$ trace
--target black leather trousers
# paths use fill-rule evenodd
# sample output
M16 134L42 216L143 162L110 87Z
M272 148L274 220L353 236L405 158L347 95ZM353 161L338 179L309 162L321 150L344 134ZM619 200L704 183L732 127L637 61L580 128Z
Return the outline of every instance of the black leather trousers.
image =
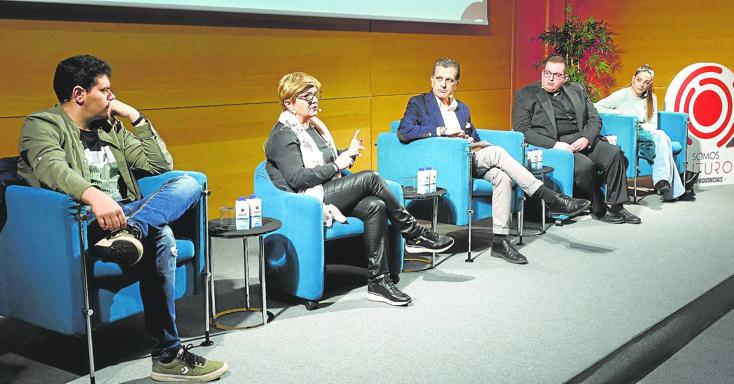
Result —
M368 260L368 270L370 279L389 272L388 265L388 218L394 224L398 226L404 238L413 238L420 234L421 227L417 223L415 218L409 214L389 189L383 179L375 171L363 171L324 183L324 204L334 204L346 216L354 216L364 221L364 244Z

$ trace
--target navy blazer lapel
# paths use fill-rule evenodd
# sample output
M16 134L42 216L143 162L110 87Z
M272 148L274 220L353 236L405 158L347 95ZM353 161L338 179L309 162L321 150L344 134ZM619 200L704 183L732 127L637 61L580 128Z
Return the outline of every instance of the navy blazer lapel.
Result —
M547 92L541 87L540 87L536 95L536 96L540 103L544 111L546 112L555 132L557 133L557 128L555 116L551 102Z
M574 108L574 111L576 115L577 125L580 132L583 128L583 121L582 123L583 116L583 112L581 100L577 94L571 88L569 84L563 87L564 91L569 98Z
M458 105L455 112L457 116L457 118L460 124L460 128L466 132L470 130L467 126L467 125L469 118L468 113L468 109L465 104L462 103L457 100Z
M435 96L432 92L430 92L424 95L424 101L427 107L429 114L438 125L439 126L445 126L440 110L438 103Z

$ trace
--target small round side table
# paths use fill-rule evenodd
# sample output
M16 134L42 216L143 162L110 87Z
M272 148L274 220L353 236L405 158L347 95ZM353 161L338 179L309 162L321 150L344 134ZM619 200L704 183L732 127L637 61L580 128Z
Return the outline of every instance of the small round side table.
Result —
M277 230L281 227L281 221L272 218L262 217L262 226L244 230L235 230L234 218L223 221L220 219L213 219L208 221L209 240L209 253L212 254L211 249L211 238L238 239L242 239L243 245L246 306L243 308L236 308L227 310L217 313L214 300L214 279L212 274L211 283L211 303L210 321L216 328L227 330L244 329L262 326L266 325L272 316L267 310L265 268L265 260L263 238L264 235ZM250 305L249 259L247 238L257 237L259 244L259 279L261 284L262 296L262 308L252 308ZM227 326L217 323L217 319L221 317L232 313L252 311L260 309L262 316L262 324L248 327L239 327Z
M405 206L405 200L432 200L433 207L431 228L435 233L437 225L438 206L439 198L446 194L447 190L443 188L437 187L435 192L421 194L417 192L415 187L409 186L403 186L403 202ZM403 272L415 272L427 270L433 268L435 265L436 257L436 253L432 253L430 261L423 259L425 258L409 257L404 258L404 261L410 261L424 263L429 265L428 267L420 269L404 269Z

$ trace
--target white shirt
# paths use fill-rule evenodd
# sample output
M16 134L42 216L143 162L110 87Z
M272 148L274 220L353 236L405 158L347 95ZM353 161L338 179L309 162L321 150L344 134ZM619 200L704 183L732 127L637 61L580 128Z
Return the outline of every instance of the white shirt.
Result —
M437 96L436 99L443 119L445 128L447 128L446 135L456 134L462 132L461 126L455 111L458 106L457 100L453 97L451 102L448 106L444 104Z

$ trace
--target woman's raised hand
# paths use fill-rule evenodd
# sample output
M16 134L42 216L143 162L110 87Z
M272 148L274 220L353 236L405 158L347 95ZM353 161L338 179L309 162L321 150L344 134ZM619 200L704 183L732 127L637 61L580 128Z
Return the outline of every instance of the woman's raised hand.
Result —
M353 157L360 156L361 154L361 150L365 149L363 145L362 146L363 141L362 139L358 137L360 130L358 130L360 129L356 130L354 135L347 150L349 153L350 151L350 156L355 156Z

